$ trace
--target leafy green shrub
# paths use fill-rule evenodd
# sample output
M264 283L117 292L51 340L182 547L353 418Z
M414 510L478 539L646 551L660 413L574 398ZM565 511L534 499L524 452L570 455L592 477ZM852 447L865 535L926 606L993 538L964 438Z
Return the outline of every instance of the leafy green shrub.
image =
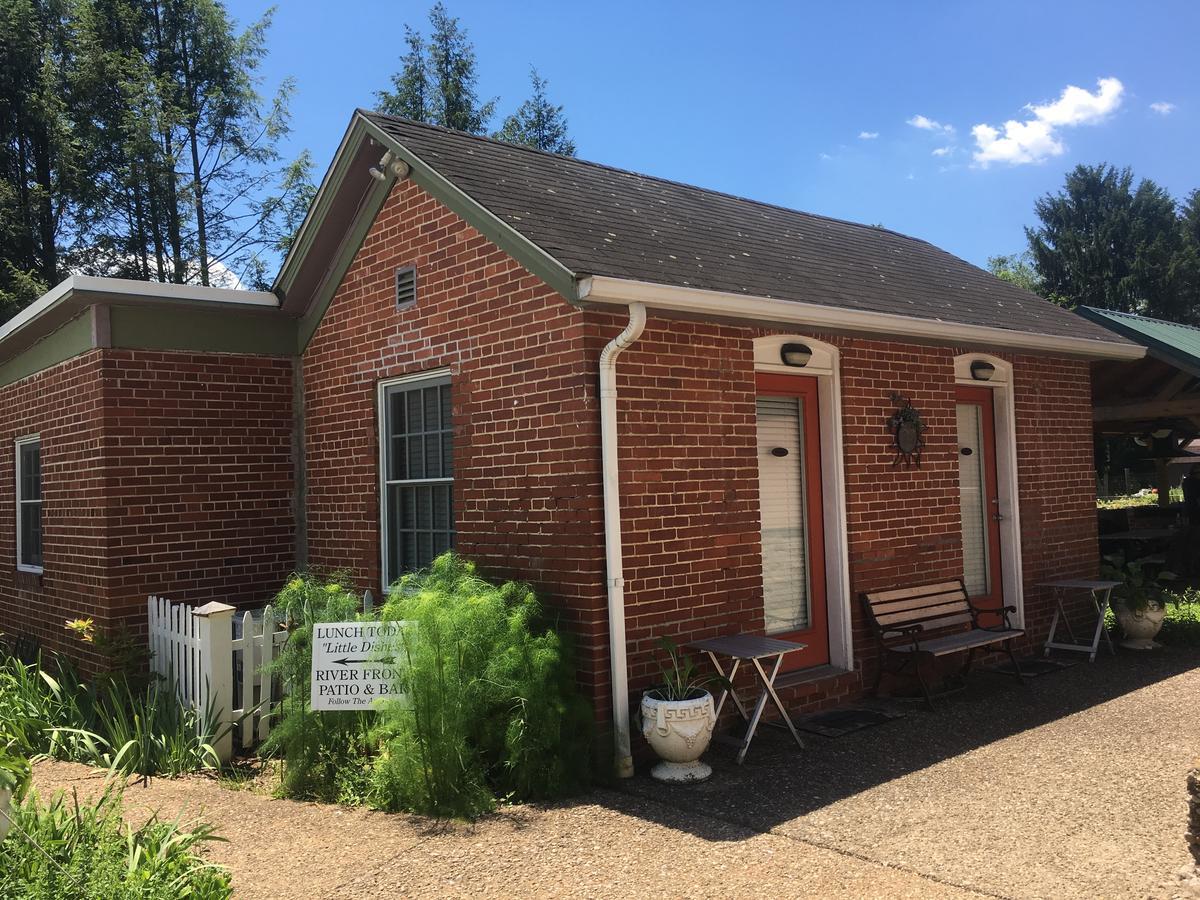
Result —
M211 723L202 727L197 713L179 702L170 686L160 680L149 681L137 689L121 673L85 684L73 667L60 659L56 678L40 664L26 665L11 657L0 658L0 737L27 756L42 755L113 768L127 774L172 776L218 766Z
M286 616L290 633L271 670L283 679L286 689L279 720L260 751L266 755L280 755L284 761L281 790L284 796L330 802L367 803L369 762L377 746L369 734L375 720L372 714L350 711L312 712L309 706L313 627L316 623L360 620L360 600L344 578L336 575L324 579L311 575L293 575L273 601L273 607Z
M1159 639L1170 645L1200 647L1200 589L1190 588L1180 592L1168 594L1169 602L1166 606L1163 628Z
M383 619L403 621L401 685L406 697L372 712L310 711L309 698L313 624L325 622L362 620L357 596L343 579L294 576L274 602L290 621L290 636L274 666L288 684L282 716L263 749L284 757L281 793L289 797L364 804L391 811L403 809L439 815L473 816L494 806L496 799L547 800L579 789L588 781L592 716L574 683L574 667L559 636L542 621L541 608L529 588L516 584L492 585L477 576L473 565L449 553L436 561L428 572L407 576L394 586L381 613Z
M529 587L511 582L496 586L477 576L474 565L451 553L437 559L428 572L405 576L391 589L381 618L403 622L401 684L406 699L385 705L380 733L384 745L373 774L377 805L387 809L402 808L439 815L473 816L492 807L496 795L517 800L554 798L577 790L587 782L590 754L591 712L574 685L574 668L558 633L543 625L540 605Z
M44 804L32 790L13 809L13 827L7 839L0 843L0 895L9 900L66 900L102 898L109 900L173 900L184 896L198 900L223 900L233 895L228 871L203 860L197 852L204 843L219 839L209 825L162 821L155 815L136 830L121 819L121 791L110 783L94 803L81 805L76 797L70 802L60 793Z

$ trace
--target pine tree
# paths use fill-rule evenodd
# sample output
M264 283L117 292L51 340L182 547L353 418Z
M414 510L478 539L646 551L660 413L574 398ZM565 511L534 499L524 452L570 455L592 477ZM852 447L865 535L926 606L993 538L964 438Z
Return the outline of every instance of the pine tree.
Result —
M1063 191L1040 198L1034 206L1041 226L1025 230L1043 288L1051 296L1070 306L1085 305L1182 322L1196 322L1200 314L1185 237L1174 199L1163 189L1147 179L1133 187L1133 173L1127 168L1079 165L1067 175Z
M388 114L420 121L431 121L432 116L430 90L429 58L424 40L418 32L406 24L405 29L405 41L409 50L402 59L402 70L391 77L394 90L375 92L379 110Z
M60 229L72 215L73 186L76 182L75 155L66 114L66 72L70 57L68 6L64 0L0 0L0 321L6 319L62 276L59 241Z
M404 30L408 50L402 60L402 70L391 77L394 90L376 92L378 108L383 112L474 134L484 134L494 113L496 99L480 102L477 91L478 75L474 46L457 18L450 16L443 4L438 1L429 13L430 34L427 40L408 25Z
M546 89L548 82L540 76L536 69L531 67L530 74L532 94L515 112L506 118L501 129L493 135L497 139L567 156L574 156L576 152L575 144L568 135L567 122L561 105L555 106L548 99Z
M476 89L478 79L474 47L457 18L450 16L440 0L432 9L429 16L432 31L429 40L429 57L436 84L433 101L433 116L436 123L449 128L474 134L483 134L494 112L496 99L480 103Z

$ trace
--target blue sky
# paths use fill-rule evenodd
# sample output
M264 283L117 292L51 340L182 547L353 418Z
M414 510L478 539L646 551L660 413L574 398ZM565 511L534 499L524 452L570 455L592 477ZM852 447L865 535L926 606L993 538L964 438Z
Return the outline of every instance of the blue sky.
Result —
M549 81L552 100L565 105L580 157L800 209L883 226L924 238L982 266L990 255L1021 250L1036 198L1060 186L1065 172L1079 162L1127 165L1181 197L1200 184L1200 79L1195 61L1200 5L1194 2L824 3L489 3L446 0L477 46L483 96L499 96L502 115L526 97L530 63ZM288 74L296 78L293 151L307 146L322 174L355 107L373 105L373 94L399 66L404 22L424 26L430 3L280 0L264 69L266 91ZM230 13L242 24L259 16L267 3L229 0Z

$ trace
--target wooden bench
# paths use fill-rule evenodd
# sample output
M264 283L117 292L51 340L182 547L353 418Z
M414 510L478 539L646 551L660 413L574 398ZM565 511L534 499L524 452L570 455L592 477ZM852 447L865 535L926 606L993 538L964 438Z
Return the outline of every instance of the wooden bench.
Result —
M868 620L876 634L882 656L875 684L876 693L889 660L900 662L890 673L899 674L911 664L927 704L932 708L932 697L920 666L921 659L939 657L962 651L968 652L962 673L964 677L968 674L976 648L1001 644L1010 658L1016 677L1023 682L1022 674L1011 646L1012 640L1025 632L1010 625L1009 614L1017 611L1013 606L988 609L976 607L969 598L963 582L959 580L864 593L860 595ZM998 619L998 624L985 626L980 624L980 616Z

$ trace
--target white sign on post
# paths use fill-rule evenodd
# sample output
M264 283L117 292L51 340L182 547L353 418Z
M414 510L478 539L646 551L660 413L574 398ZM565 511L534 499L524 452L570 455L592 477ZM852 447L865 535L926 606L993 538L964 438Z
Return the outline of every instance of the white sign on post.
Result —
M347 711L371 709L377 701L401 698L397 685L401 654L401 630L407 623L395 622L342 622L314 624L310 700L312 709Z

